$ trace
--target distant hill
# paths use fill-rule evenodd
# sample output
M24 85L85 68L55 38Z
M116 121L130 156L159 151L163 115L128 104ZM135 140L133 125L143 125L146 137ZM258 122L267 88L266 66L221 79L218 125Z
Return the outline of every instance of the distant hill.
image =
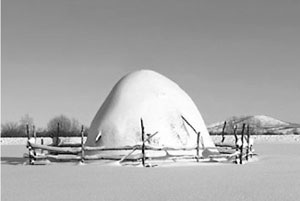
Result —
M231 117L225 120L227 124L226 125L225 133L228 134L232 134L234 126L238 126L238 132L241 132L241 128L244 123L250 126L250 132L253 134L259 134L268 135L266 134L272 135L270 134L276 135L299 134L300 134L300 124L291 123L283 121L264 115L257 115L253 116L247 116ZM207 126L208 130L211 134L221 134L223 129L224 121L222 122L218 122Z

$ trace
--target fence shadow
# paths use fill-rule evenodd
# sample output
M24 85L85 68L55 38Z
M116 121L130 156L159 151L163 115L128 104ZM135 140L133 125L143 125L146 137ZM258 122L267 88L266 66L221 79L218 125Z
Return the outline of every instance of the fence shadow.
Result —
M23 157L1 157L1 165L23 165L27 161L29 160Z

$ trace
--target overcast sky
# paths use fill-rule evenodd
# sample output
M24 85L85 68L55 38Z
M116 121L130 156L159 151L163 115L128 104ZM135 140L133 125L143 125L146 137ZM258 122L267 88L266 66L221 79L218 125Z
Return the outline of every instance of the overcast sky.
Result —
M126 73L139 69L152 69L168 77L180 85L194 100L207 124L222 120L233 115L264 114L287 121L300 123L300 1L296 0L196 0L192 1L140 0L133 1L123 0L115 1L81 0L2 0L2 41L1 106L2 123L9 121L17 121L26 114L33 117L37 126L46 127L48 120L57 115L62 114L75 118L88 126L114 84Z

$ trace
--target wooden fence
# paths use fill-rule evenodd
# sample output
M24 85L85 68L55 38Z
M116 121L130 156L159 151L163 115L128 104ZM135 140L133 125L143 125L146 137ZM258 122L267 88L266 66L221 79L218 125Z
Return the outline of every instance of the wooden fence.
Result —
M105 147L89 147L84 145L84 126L81 127L81 140L80 144L59 144L59 123L58 125L57 134L51 145L38 144L36 138L35 129L33 126L33 137L31 137L29 130L29 126L27 125L26 129L28 140L27 146L28 150L29 165L46 164L50 163L50 160L63 161L79 161L84 164L86 160L115 160L120 162L120 164L126 161L134 161L141 162L142 166L147 167L151 166L148 162L154 160L163 160L170 159L175 161L184 159L185 160L194 160L199 163L202 160L208 159L212 161L218 161L223 160L242 164L244 160L248 160L254 154L250 140L250 128L244 124L242 125L241 142L239 145L238 138L236 132L234 134L236 138L235 144L224 143L225 137L223 132L221 143L216 143L216 147L204 147L204 145L200 146L201 133L199 132L182 116L183 121L192 128L192 129L197 136L196 147L184 147L180 148L176 147L162 147L154 146L149 143L151 138L152 138L158 134L158 132L145 135L145 130L142 117L140 120L141 130L141 143L132 146L112 147L111 148ZM164 156L147 156L146 151L162 151L167 154ZM110 154L104 154L109 151L128 151L129 153L120 155ZM182 151L183 154L177 155L168 154L172 151ZM200 150L209 154L206 156L200 156ZM90 151L99 152L96 154L86 154L86 152L92 152ZM245 147L244 141L245 135L247 143ZM135 151L139 151L139 154L133 155ZM223 129L224 130L226 126L226 122L225 121ZM189 153L195 151L193 155Z

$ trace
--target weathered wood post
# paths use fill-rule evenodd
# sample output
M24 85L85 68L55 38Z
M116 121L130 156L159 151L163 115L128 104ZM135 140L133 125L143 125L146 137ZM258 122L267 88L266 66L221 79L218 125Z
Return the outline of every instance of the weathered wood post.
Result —
M35 141L35 143L37 143L37 139L35 126L33 124L33 134Z
M181 116L184 121L185 122L189 125L192 130L197 134L197 144L196 151L197 157L196 155L197 159L197 162L199 162L199 153L200 139L201 135L200 134L202 133L198 132L197 131L190 123L189 123L187 119L186 119L182 116ZM204 148L203 141L201 141L202 147L203 148Z
M145 138L144 140L145 136L143 135L145 135L144 131L144 127L142 117L141 120L141 124L142 138L142 165L145 166L145 141L144 143Z
M234 125L233 130L234 128L233 132L235 139L235 143L236 151L239 151L239 148L237 142L238 142L237 131L238 126L236 125ZM238 156L236 155L235 159L236 157L236 163L238 163Z
M245 123L244 123L242 128L241 139L240 154L240 164L242 164L243 152L244 138Z
M26 124L26 132L28 140L30 139L29 126L30 125Z
M181 116L184 121L185 122L191 127L193 131L197 134L197 132L195 128L186 120L188 119L186 119L182 116Z
M224 123L222 131L222 138L221 143L223 143L225 139L225 135L224 135L227 122L225 120Z
M58 121L57 125L57 129L56 138L56 143L55 143L57 147L59 143L59 136L60 128L60 124Z
M29 161L29 165L32 165L32 155L31 157L32 147L31 148L30 143L29 142L27 143L28 149L28 155ZM29 126L30 125L26 124L26 130L28 141L30 140L30 137Z
M42 137L41 139L41 145L45 144L44 143L44 139ZM41 149L41 153L43 153L43 149Z
M81 129L81 163L84 163L84 127L82 124Z
M200 134L202 133L198 132L197 133L197 148L196 149L197 153L196 151L197 155L197 162L199 162L199 157L200 143Z
M250 149L250 127L248 123L247 128L247 141L246 156L246 160L248 161Z
M237 125L234 125L234 134L233 132L235 139L235 145L237 146L238 139L237 134L237 127L238 129Z

